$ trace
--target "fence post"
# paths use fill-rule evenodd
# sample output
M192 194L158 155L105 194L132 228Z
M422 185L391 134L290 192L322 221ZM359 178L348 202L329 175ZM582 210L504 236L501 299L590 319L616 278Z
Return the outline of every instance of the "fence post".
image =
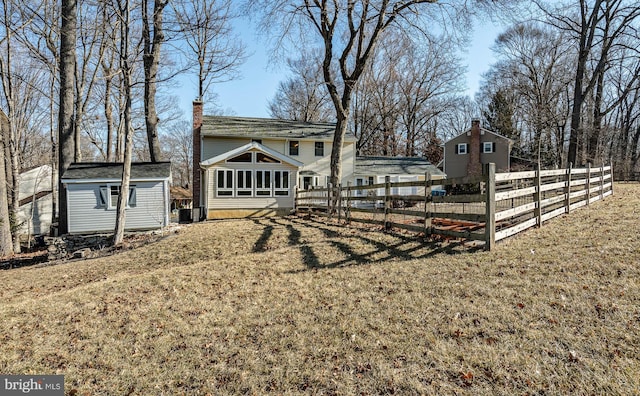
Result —
M390 176L385 176L385 190L384 213L384 229L387 230L390 228L389 219L389 213L391 201L390 197L391 193L390 180Z
M332 185L333 184L329 183L327 185L327 212L328 218L330 221L332 216L331 203L331 199Z
M432 185L431 174L427 171L425 174L425 183L424 187L425 191L424 193L425 215L425 236L430 235L431 233L431 199L430 201L431 195Z
M587 166L586 185L586 205L589 206L590 202L590 187L591 167L591 163L588 163Z
M347 183L347 195L346 197L347 201L345 207L345 222L346 224L350 223L351 205L351 183L349 180Z
M600 169L600 199L603 200L604 198L604 160Z
M340 224L341 220L342 204L342 185L343 184L339 183L337 189L337 195L338 193L337 202L338 224Z
M534 195L534 201L536 202L536 206L534 210L534 215L536 218L536 222L539 228L542 226L542 221L541 217L542 213L541 202L542 198L541 185L541 171L540 164L536 165L535 178L535 182L534 180L536 191Z
M566 208L565 212L568 213L570 212L571 198L570 200L571 189L572 163L569 163L569 166L566 171L566 195L565 204Z
M612 196L614 192L614 173L613 162L610 158L610 173L611 177L610 180L611 186L610 188Z
M495 194L496 190L495 169L495 163L489 163L485 166L487 167L486 176L486 191L485 236L485 250L489 251L492 250L495 245L495 241L496 221L495 223L496 207Z

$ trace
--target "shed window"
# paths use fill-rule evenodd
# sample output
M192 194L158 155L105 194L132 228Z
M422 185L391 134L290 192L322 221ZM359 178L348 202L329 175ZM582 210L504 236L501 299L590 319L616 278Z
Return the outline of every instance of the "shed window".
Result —
M299 154L299 141L289 141L289 155L296 156L300 155Z
M106 186L100 186L99 207L110 209L116 209L118 202L118 198L120 194L120 185L108 185ZM128 198L127 207L135 207L137 203L136 185L130 185L129 190L129 194Z
M491 153L495 152L495 142L483 142L483 153Z
M467 154L467 143L460 143L455 146L456 148L456 154Z
M274 195L279 196L289 196L289 171L274 171Z
M324 142L315 142L315 156L324 156Z
M233 170L225 170L219 169L217 172L217 196L233 196Z

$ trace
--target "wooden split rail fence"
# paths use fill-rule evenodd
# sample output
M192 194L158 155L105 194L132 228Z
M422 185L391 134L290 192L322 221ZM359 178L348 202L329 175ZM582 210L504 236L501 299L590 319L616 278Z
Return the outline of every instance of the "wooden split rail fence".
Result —
M386 229L397 228L423 233L428 236L484 241L486 250L491 250L498 241L535 226L541 226L544 222L613 194L612 166L608 166L519 172L495 173L495 164L486 164L482 177L432 180L429 173L425 174L424 180L392 183L387 176L385 183L357 186L352 185L302 190L296 192L296 210L337 218L339 222L357 222L381 225ZM448 186L461 186L478 186L479 193L443 195ZM337 210L331 211L333 200Z

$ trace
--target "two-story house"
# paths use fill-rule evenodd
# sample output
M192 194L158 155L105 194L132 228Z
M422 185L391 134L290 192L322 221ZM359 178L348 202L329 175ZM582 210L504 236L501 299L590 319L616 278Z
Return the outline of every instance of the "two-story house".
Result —
M207 219L260 216L289 213L294 207L295 187L306 188L310 186L327 186L330 174L330 160L335 124L323 123L309 123L271 119L215 116L202 116L202 102L195 101L193 111L193 187L194 209L194 218ZM343 146L342 179L344 183L353 180L355 161L355 136L347 134Z
M474 119L470 129L463 133L451 139L444 144L444 171L448 178L454 178L470 176L477 176L482 174L482 165L489 163L495 163L497 171L508 172L510 168L511 156L511 150L513 143L511 139L481 127L479 119Z

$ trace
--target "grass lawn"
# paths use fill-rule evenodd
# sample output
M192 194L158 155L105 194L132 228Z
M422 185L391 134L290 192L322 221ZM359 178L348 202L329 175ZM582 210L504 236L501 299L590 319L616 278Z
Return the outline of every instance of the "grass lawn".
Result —
M418 241L408 233L392 234L290 218L210 222L187 227L177 235L149 245L104 258L0 272L0 374L64 374L67 394L85 395L274 394L301 394L566 395L640 395L640 184L617 184L613 196L499 243L493 252L473 252Z

